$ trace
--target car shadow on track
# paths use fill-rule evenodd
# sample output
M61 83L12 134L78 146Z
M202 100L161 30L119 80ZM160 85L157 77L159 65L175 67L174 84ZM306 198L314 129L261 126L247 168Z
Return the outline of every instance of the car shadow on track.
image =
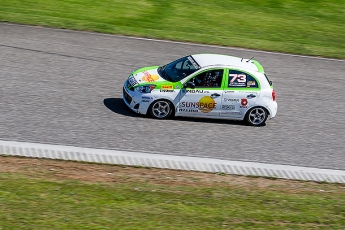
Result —
M124 103L122 98L107 98L103 100L104 105L110 110L115 113L126 116L133 117L143 117L143 115L137 114L130 110Z
M128 108L124 103L122 98L105 98L103 102L106 107L113 112L119 114L126 116L133 117L147 117L147 119L150 119L150 117L143 115L137 114ZM198 118L184 117L173 117L175 118L171 118L171 120L176 120L193 122L208 123L224 124L229 125L235 125L246 126L246 124L242 121L216 119Z
M229 120L219 119L212 119L202 118L184 117L175 117L174 120L187 121L193 122L206 123L222 124L227 125L231 125L248 126L242 121Z

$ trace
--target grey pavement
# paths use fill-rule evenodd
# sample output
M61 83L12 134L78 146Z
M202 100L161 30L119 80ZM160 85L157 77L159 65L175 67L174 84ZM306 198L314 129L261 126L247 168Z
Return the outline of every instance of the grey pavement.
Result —
M18 141L82 147L134 151L185 156L209 157L218 159L345 170L345 131L345 103L343 97L344 90L345 64L344 60L337 60L287 55L249 50L149 40L84 32L67 31L45 28L6 24L0 24L0 140ZM123 103L121 98L123 82L133 70L144 66L165 64L179 57L194 53L222 53L247 58L254 56L265 68L267 74L273 82L277 94L278 112L276 118L268 121L266 126L257 128L245 126L240 122L184 118L160 121L137 115L128 110Z

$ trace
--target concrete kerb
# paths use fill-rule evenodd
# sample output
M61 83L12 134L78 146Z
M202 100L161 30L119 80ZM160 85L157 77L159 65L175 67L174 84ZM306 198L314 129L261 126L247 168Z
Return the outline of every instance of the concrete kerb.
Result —
M233 161L205 158L156 154L111 150L86 148L44 144L8 141L0 141L0 154L4 155L54 159L78 161L121 165L136 166L170 169L230 174L250 176L268 177L310 181L338 183L345 183L345 171L284 165L268 164L251 162Z

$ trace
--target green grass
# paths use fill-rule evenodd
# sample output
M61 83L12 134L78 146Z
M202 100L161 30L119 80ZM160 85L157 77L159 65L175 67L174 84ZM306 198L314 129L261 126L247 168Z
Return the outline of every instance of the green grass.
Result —
M239 229L343 229L345 225L345 186L337 184L323 184L300 182L295 182L289 187L282 187L274 184L265 188L258 186L245 187L220 182L205 184L201 183L197 186L152 183L152 181L130 180L126 182L102 183L96 183L59 179L46 173L38 175L33 174L27 175L16 173L0 173L0 229L126 229ZM249 178L255 183L256 178Z
M345 0L263 0L201 0L197 1L183 0L140 0L135 1L117 0L105 0L99 1L83 0L0 0L0 21L91 31L165 39L250 48L300 54L340 58L345 59Z

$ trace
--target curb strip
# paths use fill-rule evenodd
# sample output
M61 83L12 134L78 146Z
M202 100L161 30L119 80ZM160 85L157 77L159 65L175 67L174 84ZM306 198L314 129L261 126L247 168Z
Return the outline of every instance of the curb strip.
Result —
M300 180L311 181L341 183L345 183L345 171L284 165L258 163L252 162L232 161L207 158L180 156L132 152L113 150L97 149L76 147L55 145L31 143L22 142L6 141L0 140L0 155L22 156L26 157L54 159L78 161L122 165L149 167L169 169L195 171L230 174L250 176L271 177L276 178Z

